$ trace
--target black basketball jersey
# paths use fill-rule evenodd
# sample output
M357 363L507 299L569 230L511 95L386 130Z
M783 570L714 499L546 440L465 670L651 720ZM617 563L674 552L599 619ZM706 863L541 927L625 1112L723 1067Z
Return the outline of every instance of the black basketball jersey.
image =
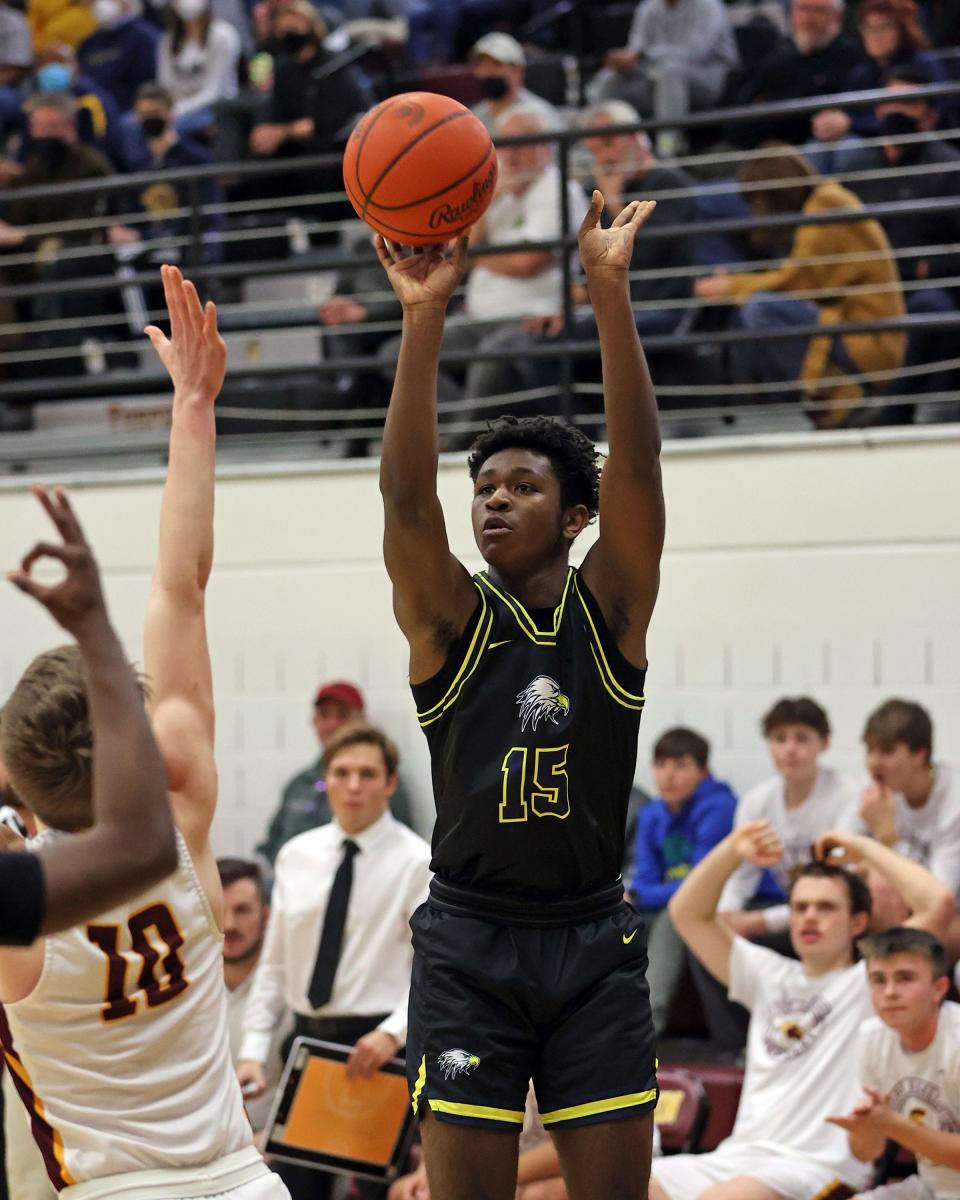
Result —
M595 601L577 570L570 568L560 605L552 612L533 615L483 573L473 576L480 603L439 674L412 689L431 755L437 818L433 839L433 871L451 884L504 895L545 899L573 898L616 882L620 876L628 799L634 775L645 672L629 664L618 650Z

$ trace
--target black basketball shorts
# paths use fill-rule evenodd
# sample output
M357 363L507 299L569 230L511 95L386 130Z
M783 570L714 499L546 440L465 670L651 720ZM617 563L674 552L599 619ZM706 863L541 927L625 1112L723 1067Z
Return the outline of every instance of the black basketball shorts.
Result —
M607 915L550 928L521 926L442 910L427 900L411 919L414 949L407 1045L407 1070L415 1112L428 1108L440 1120L477 1126L521 1129L529 1083L533 1081L543 1124L550 1129L636 1116L652 1110L657 1100L655 1047L645 972L647 962L645 929L635 910L623 901Z

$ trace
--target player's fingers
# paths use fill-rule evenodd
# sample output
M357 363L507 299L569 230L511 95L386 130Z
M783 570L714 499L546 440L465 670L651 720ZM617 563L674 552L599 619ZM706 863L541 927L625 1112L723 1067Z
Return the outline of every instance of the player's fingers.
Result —
M625 205L618 215L614 218L611 228L622 228L627 225L632 223L640 206L640 201L634 200Z
M23 571L7 572L7 578L17 589L45 604L49 590L35 581Z
M149 325L143 329L144 334L148 337L156 351L160 354L167 345L169 345L169 341L165 334L157 326Z
M202 333L204 313L195 285L189 280L183 280L184 313L188 326L196 333Z
M465 269L469 252L470 236L469 230L459 236L455 241L453 247L452 260L454 265L458 272Z
M584 233L594 228L598 225L604 206L604 199L602 194L598 189L594 189L591 200L591 204L580 225L580 234Z
M57 516L56 521L58 529L68 544L79 546L86 546L85 537L80 521L76 514L65 488L59 485L54 488L54 495L57 506Z
M185 325L184 306L182 291L182 277L178 269L171 265L166 265L161 268L164 285L164 294L170 319L171 333L171 340L178 340L183 334Z
M216 305L213 301L208 300L204 308L202 316L203 320L203 331L204 339L210 341L216 338L218 334Z
M381 234L376 234L373 241L374 248L381 265L388 269L392 261L385 240Z
M68 567L76 563L82 552L78 547L67 545L58 545L53 543L39 542L23 557L20 570L28 574L36 562L44 558L56 559Z

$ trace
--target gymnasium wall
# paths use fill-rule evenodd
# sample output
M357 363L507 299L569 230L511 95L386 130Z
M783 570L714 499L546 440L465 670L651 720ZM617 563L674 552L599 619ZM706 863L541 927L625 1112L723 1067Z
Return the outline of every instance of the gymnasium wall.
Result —
M685 442L668 445L663 455L669 526L660 597L650 637L648 703L642 726L638 780L647 783L649 743L666 726L683 720L704 731L714 744L715 769L740 789L758 781L768 770L757 718L777 695L807 690L827 705L836 731L832 761L853 771L860 766L859 733L867 708L893 693L916 697L933 709L942 757L960 757L960 426L928 430ZM381 517L375 464L224 466L218 485L216 566L209 597L209 621L217 690L218 748L222 794L215 839L220 853L247 853L261 834L284 778L311 760L315 752L308 721L311 693L321 679L344 676L362 683L372 715L398 737L425 827L431 814L426 756L406 686L406 649L394 627L387 584L380 560ZM112 611L133 658L139 658L141 621L155 546L161 479L154 471L68 479L104 569ZM10 588L0 589L0 694L5 696L30 657L58 640L49 618ZM24 478L0 480L0 566L7 567L46 529ZM478 564L468 522L469 486L461 460L441 467L441 489L453 548L473 569Z

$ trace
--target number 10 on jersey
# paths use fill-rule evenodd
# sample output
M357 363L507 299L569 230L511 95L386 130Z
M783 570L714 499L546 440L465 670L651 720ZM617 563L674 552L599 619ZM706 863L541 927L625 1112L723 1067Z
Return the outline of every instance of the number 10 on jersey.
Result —
M525 747L512 747L505 756L501 768L503 777L502 800L499 809L499 823L514 823L527 821L531 812L538 817L566 818L570 814L569 781L566 771L569 744L558 747L544 747L533 749Z

